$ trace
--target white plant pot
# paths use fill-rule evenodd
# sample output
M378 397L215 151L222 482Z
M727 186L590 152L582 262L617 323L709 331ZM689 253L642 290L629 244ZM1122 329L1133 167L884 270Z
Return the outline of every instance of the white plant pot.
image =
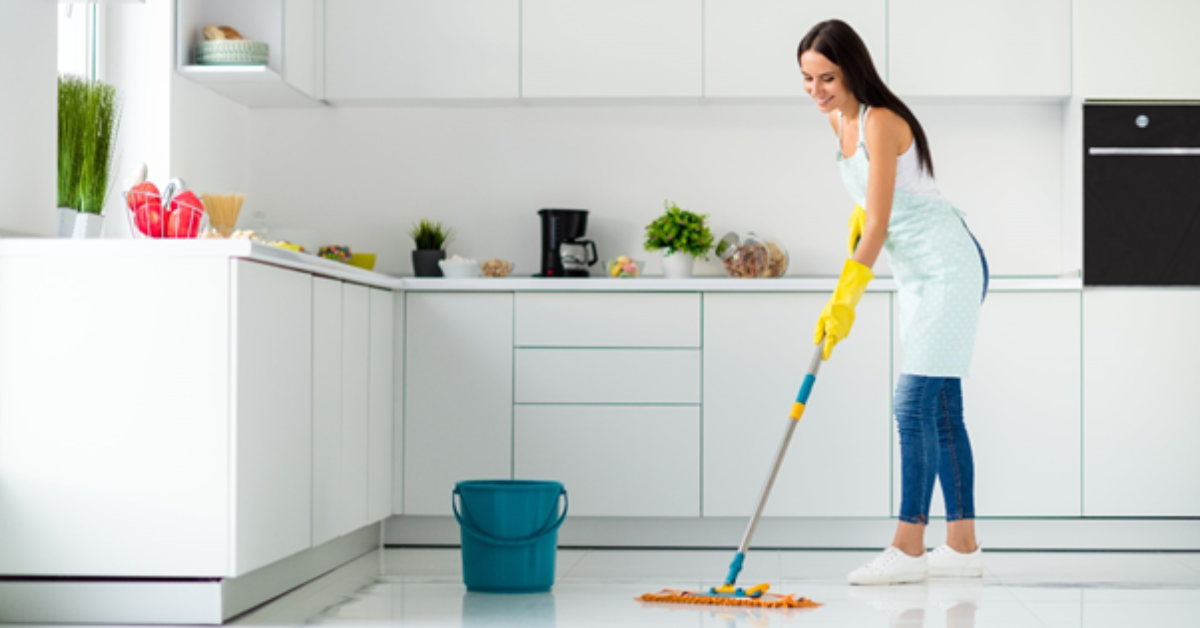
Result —
M664 254L663 259L663 269L664 277L676 279L691 278L693 271L694 259L692 256L682 252L677 252L673 254Z
M75 218L74 223L73 238L99 238L102 230L104 217L101 215L80 212Z
M56 237L65 238L73 237L76 218L80 212L72 208L64 207L58 207L56 219Z

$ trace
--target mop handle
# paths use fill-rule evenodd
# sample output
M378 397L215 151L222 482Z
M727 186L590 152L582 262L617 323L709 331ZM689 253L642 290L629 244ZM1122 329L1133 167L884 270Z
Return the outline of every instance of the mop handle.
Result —
M760 494L755 511L750 520L738 550L738 556L743 557L749 546L754 532L766 504L794 431L804 410L822 362L822 353L824 342L820 342L817 346L808 370L790 414L788 424L782 441L779 446L773 465Z

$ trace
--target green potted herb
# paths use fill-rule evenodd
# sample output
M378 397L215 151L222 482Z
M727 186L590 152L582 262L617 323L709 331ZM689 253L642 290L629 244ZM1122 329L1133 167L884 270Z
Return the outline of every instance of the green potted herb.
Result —
M709 216L696 214L680 208L670 201L664 201L664 213L646 227L644 247L647 251L662 251L664 276L671 278L686 278L691 276L695 258L706 257L713 244L714 238L704 220Z
M441 269L438 262L446 257L445 246L452 234L452 229L443 227L441 223L435 223L423 218L411 228L410 234L417 249L412 252L412 258L414 273L417 277L439 277L443 276Z
M104 205L111 190L113 159L119 125L119 108L115 87L102 82L69 75L58 77L58 181L57 192L59 211L58 236L98 237L102 226Z

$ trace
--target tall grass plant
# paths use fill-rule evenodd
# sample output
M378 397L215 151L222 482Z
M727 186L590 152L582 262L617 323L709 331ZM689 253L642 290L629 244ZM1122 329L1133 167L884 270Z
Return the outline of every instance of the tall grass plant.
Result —
M120 115L116 89L111 85L98 81L91 81L77 76L59 76L58 141L58 205L93 214L100 214L111 190L113 181L112 170Z

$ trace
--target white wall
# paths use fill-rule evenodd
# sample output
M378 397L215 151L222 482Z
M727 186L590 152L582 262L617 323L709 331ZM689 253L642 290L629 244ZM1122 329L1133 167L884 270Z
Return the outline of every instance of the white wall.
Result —
M143 163L147 164L149 179L161 188L173 177L182 177L190 188L198 193L209 192L223 193L245 188L249 175L247 167L249 109L174 73L174 2L153 0L144 4L116 4L107 6L107 39L106 80L117 86L123 105L122 125L117 154L118 173L113 194L108 204L105 234L109 237L128 237L130 230L121 194L135 170Z
M0 0L0 23L5 26L4 36L0 38L0 235L15 234L53 235L55 230L55 208L57 204L57 4L52 2L23 0Z
M717 238L728 230L753 229L781 240L794 256L789 275L836 275L845 256L845 221L853 203L840 183L834 134L810 102L794 104L512 105L507 106L331 108L312 110L251 110L251 181L245 211L265 210L273 227L317 228L321 241L378 253L378 270L411 275L409 227L421 217L442 221L458 231L448 251L480 259L499 257L516 262L516 275L538 272L539 207L590 209L589 236L596 241L602 258L630 253L647 260L647 275L661 272L658 258L641 250L643 227L659 213L667 197L689 210L709 214ZM1062 238L1063 106L1059 104L982 105L910 103L926 128L943 193L968 213L968 223L985 247L995 275L1056 275L1063 271ZM697 268L701 274L721 274L716 258Z

